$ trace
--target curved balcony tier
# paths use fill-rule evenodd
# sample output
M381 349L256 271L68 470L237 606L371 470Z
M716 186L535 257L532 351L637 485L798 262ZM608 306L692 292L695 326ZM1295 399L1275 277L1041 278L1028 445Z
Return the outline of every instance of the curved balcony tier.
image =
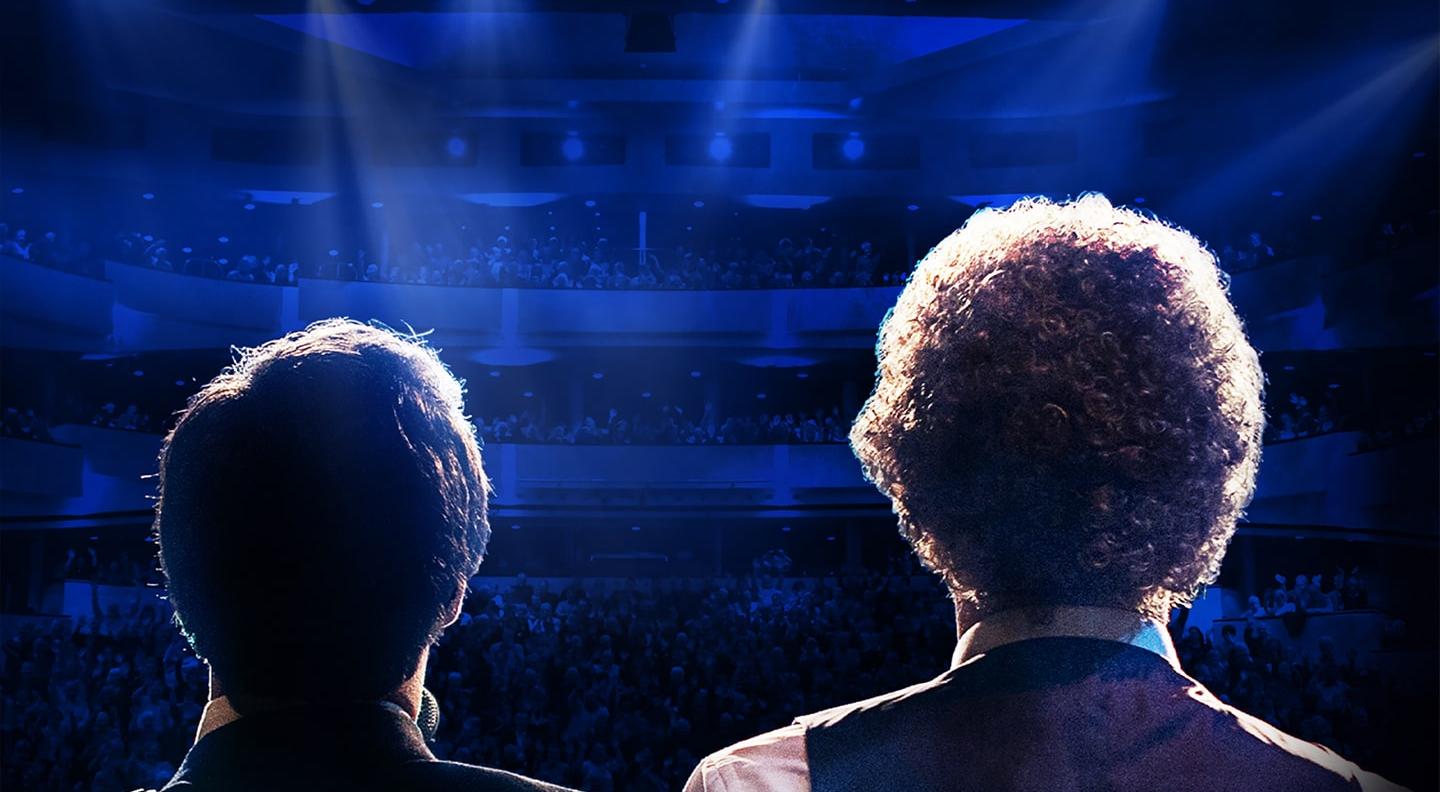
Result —
M259 342L317 319L344 316L431 331L435 342L448 347L722 346L771 349L867 348L874 343L877 326L896 299L899 287L756 290L657 290L635 291L467 288L302 279L297 287L223 281L107 263L108 280L97 280L0 256L0 309L5 346L115 352L224 347ZM1293 259L1233 277L1232 292L1257 347L1271 351L1431 344L1437 341L1436 290L1421 268L1399 257L1383 258L1359 266L1341 267L1327 257ZM1392 306L1375 322L1375 306Z
M863 477L858 463L844 444L674 446L491 444L484 449L485 463L495 489L496 515L584 510L615 511L732 509L763 514L833 509L879 515L888 514L889 507ZM1330 527L1341 535L1436 536L1435 491L1423 481L1424 457L1434 451L1427 442L1417 441L1366 453L1356 453L1359 433L1337 433L1267 446L1256 497L1246 517L1254 523ZM3 516L7 523L42 524L44 518L143 513L150 508L159 435L71 424L51 430L61 445L6 439L3 446Z

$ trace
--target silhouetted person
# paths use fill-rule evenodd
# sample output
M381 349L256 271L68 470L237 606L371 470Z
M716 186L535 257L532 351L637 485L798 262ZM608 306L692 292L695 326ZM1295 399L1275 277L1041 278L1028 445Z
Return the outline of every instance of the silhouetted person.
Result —
M1028 199L1005 211L982 211L926 255L880 330L878 382L849 435L868 476L891 501L904 535L920 558L944 580L955 603L959 638L951 669L930 682L797 719L792 725L738 744L702 760L687 785L689 792L843 790L1107 790L1382 790L1390 785L1322 747L1297 739L1223 703L1183 671L1166 627L1167 615L1214 579L1239 515L1253 494L1263 428L1261 368L1225 295L1213 256L1188 233L1091 195L1069 204Z
M238 361L194 396L161 449L156 527L170 597L182 631L210 670L210 695L194 745L167 789L225 790L352 789L417 790L542 790L558 788L501 771L436 760L426 746L426 731L433 733L437 708L422 686L430 647L457 616L488 541L486 478L472 427L463 412L461 385L422 342L348 320L329 320L239 354Z

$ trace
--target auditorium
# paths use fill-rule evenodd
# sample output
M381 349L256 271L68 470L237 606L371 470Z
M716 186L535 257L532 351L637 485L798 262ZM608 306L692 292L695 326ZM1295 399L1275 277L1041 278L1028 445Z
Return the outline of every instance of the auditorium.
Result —
M1261 3L1236 0L18 0L0 12L0 790L567 789L593 791L1440 789L1440 11L1432 1Z

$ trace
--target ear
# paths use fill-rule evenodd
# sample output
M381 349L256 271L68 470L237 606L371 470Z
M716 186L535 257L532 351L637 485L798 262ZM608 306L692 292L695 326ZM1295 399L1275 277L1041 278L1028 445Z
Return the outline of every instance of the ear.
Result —
M454 624L459 618L469 586L461 586L441 612L440 619L440 628L444 629Z

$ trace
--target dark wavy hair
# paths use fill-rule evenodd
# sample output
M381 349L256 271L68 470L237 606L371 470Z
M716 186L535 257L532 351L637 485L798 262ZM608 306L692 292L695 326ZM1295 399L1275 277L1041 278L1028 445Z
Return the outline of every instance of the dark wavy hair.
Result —
M238 350L236 362L194 395L165 441L159 459L159 495L154 526L177 622L197 653L209 662L228 694L307 699L352 699L382 697L415 672L422 652L454 618L469 579L481 563L490 533L486 515L488 488L473 427L463 413L462 385L419 338L347 320L326 320L253 349Z
M877 384L851 430L850 441L868 476L892 502L903 535L957 597L983 612L1036 605L1085 604L1130 608L1159 617L1213 580L1237 521L1253 494L1263 429L1261 368L1226 294L1213 255L1188 232L1090 193L1070 203L1028 198L1003 211L981 211L926 255L879 332Z

